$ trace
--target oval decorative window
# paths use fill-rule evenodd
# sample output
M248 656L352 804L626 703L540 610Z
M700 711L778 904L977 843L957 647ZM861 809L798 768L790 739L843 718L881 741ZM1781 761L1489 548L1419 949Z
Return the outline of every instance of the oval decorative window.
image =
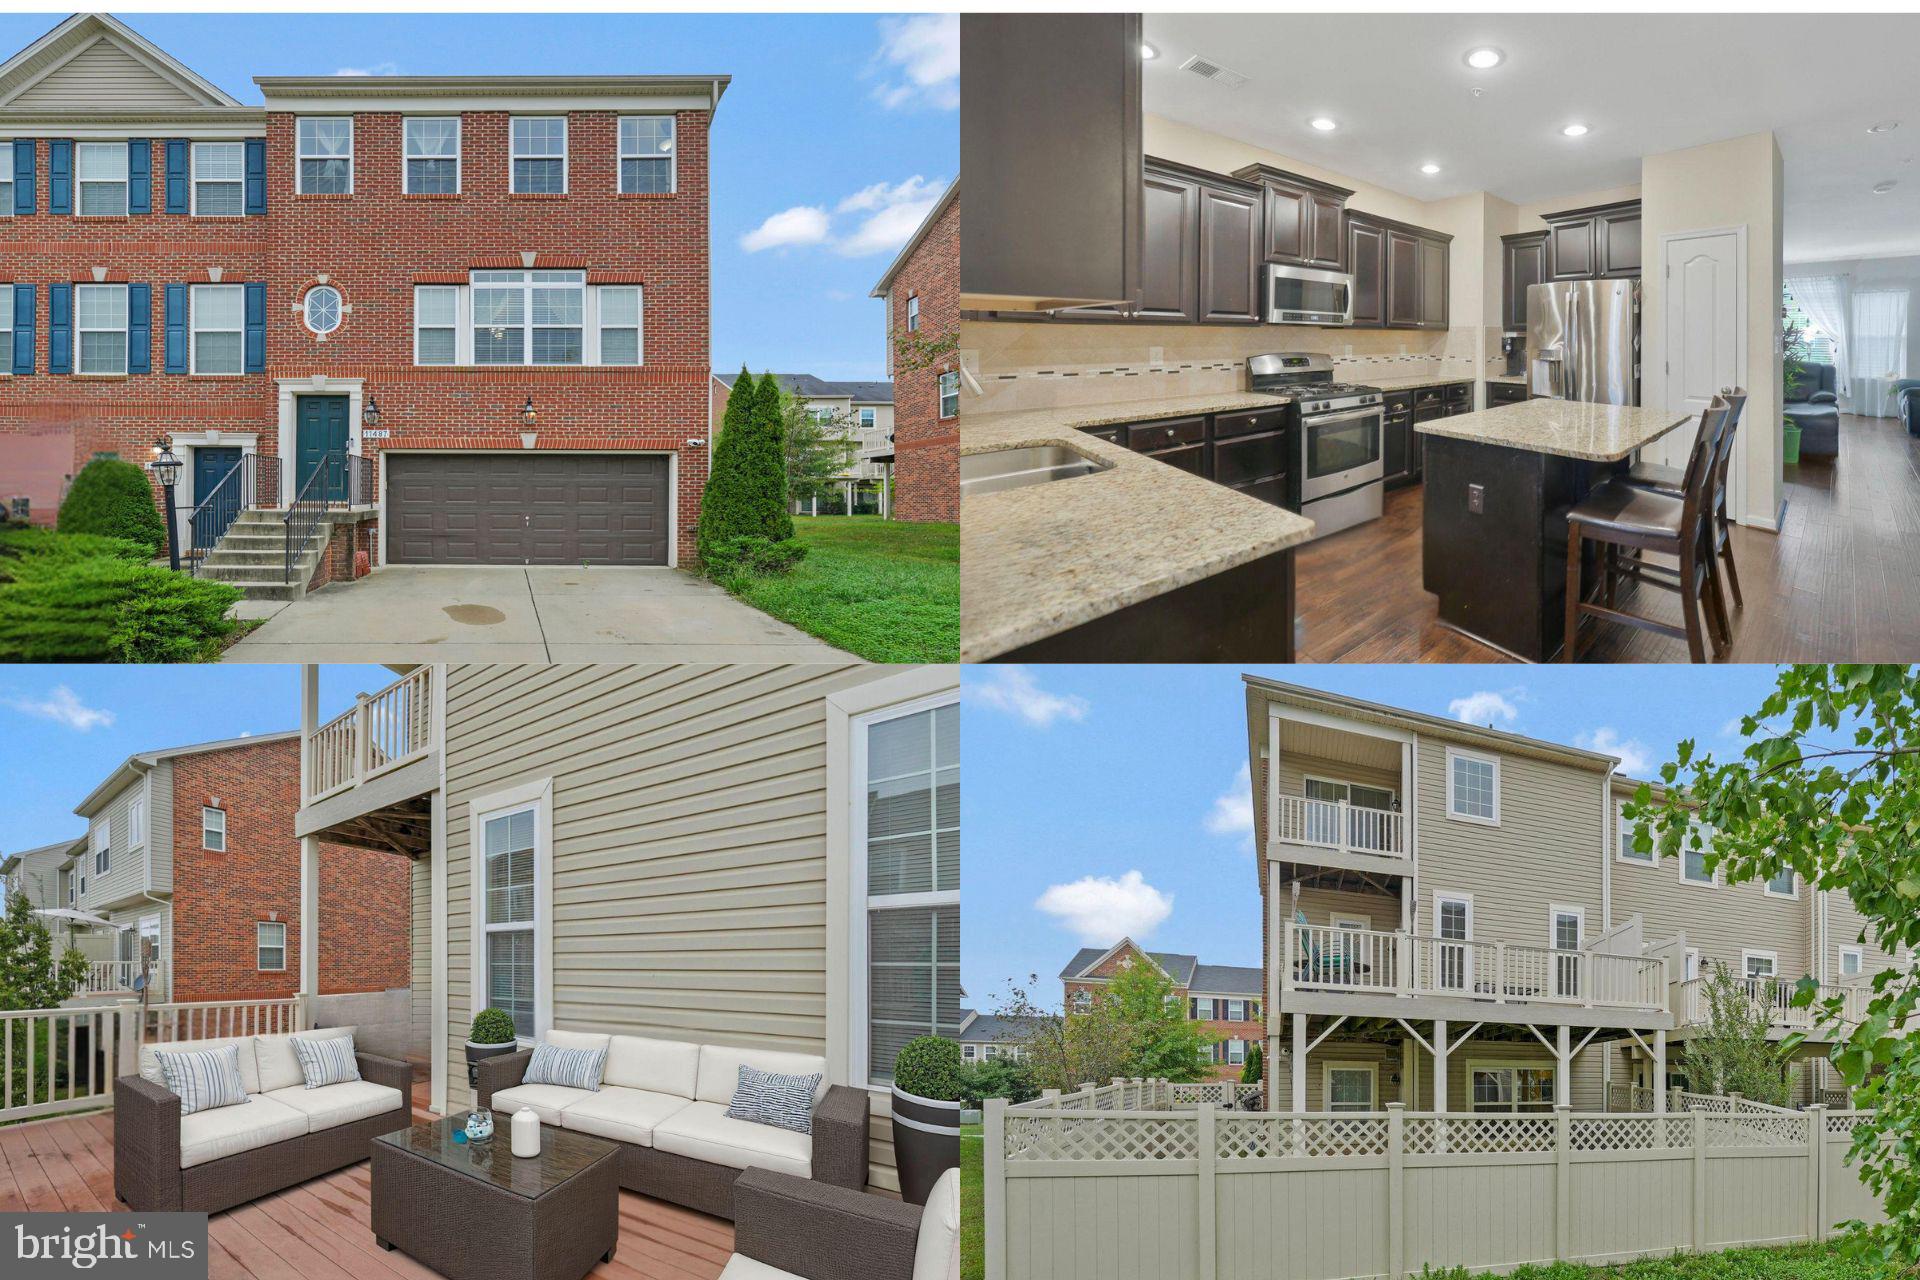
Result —
M314 333L322 335L329 334L340 326L342 315L342 301L338 290L330 286L321 285L312 289L305 295L304 308L305 325Z

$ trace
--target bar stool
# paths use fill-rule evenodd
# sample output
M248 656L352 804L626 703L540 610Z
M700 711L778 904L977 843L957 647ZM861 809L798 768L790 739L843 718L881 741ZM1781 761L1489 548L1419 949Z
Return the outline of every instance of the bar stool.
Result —
M1713 510L1715 561L1724 561L1728 583L1736 610L1744 607L1730 536L1731 521L1727 509L1727 474L1738 424L1749 394L1743 388L1735 387L1720 391L1720 397L1730 405L1732 411L1716 451L1715 474L1716 495ZM1682 473L1679 469L1641 461L1622 477L1627 484L1677 497L1682 496ZM1657 572L1672 573L1667 566L1639 562L1636 567ZM1719 593L1716 574L1715 592ZM1731 644L1730 634L1724 638Z
M1711 506L1717 449L1733 410L1718 396L1703 413L1682 479L1681 497L1632 486L1617 478L1599 485L1569 512L1565 635L1562 661L1577 661L1580 620L1590 616L1686 639L1692 662L1708 660L1699 616L1704 606L1717 633L1713 637L1717 657L1728 627L1712 588ZM1642 581L1676 590L1682 598L1683 626L1677 626L1615 608L1615 582L1619 573L1618 550L1623 547L1672 555L1680 562L1676 582L1649 577ZM1601 544L1602 604L1583 599L1581 574L1584 545L1589 541Z

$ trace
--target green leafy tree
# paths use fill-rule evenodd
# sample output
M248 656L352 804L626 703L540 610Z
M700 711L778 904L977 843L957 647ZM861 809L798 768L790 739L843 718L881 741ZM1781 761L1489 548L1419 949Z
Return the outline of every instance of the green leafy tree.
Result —
M969 1107L980 1107L986 1098L1003 1098L1012 1103L1030 1101L1038 1096L1031 1070L1024 1062L1003 1054L965 1066L962 1071L963 1097Z
M1180 998L1170 978L1152 964L1135 963L1122 968L1107 984L1102 1003L1115 1006L1132 1036L1132 1053L1126 1075L1158 1078L1178 1082L1196 1081L1208 1077L1212 1046L1221 1038L1197 1021L1188 1018L1185 1001Z
M756 491L756 513L765 527L749 531L776 541L793 538L793 526L788 493L782 409L783 394L773 373L769 372L762 376L757 389L754 413L758 444L754 477L759 485Z
M837 411L817 414L796 396L782 394L781 416L789 498L804 506L816 498L830 496L840 478L859 460L860 444L855 434L856 422L850 414Z
M1247 1046L1242 1078L1245 1083L1258 1083L1263 1079L1264 1065L1263 1051L1260 1042L1255 1041Z
M724 414L721 435L715 447L701 509L697 543L702 562L728 559L717 554L732 538L757 537L778 541L792 537L792 519L786 508L785 466L781 450L779 419L779 388L771 373L758 382L743 368L733 384Z
M1708 865L1723 868L1731 882L1770 878L1789 868L1814 888L1847 895L1866 922L1862 936L1890 955L1920 949L1920 668L1844 664L1782 668L1773 690L1739 726L1746 745L1728 761L1698 752L1692 740L1679 743L1676 762L1661 769L1666 791L1658 802L1644 784L1627 810L1629 819L1646 819L1635 846L1676 857L1683 847L1705 848ZM1831 1058L1867 1117L1854 1130L1850 1157L1885 1207L1886 1221L1847 1233L1847 1244L1879 1272L1912 1275L1920 1270L1920 1035L1920 968L1910 965L1875 974L1865 1015L1849 1028L1843 1024L1844 994L1822 995L1810 977L1798 983L1793 1002L1818 1011L1823 1026L1843 1035ZM1796 1034L1782 1042L1789 1051L1804 1040Z
M1026 987L1012 982L994 1011L1023 1029L1014 1039L1035 1091L1052 1088L1070 1093L1084 1083L1106 1083L1116 1076L1131 1075L1131 1035L1115 1008L1099 1000L1063 1015L1041 1008L1028 992L1038 981L1037 975L1029 975Z
M80 987L88 970L84 954L70 946L59 952L44 919L35 915L25 892L7 891L5 912L0 914L0 1011L56 1009ZM17 1100L48 1100L69 1081L71 1069L65 1035L54 1037L50 1020L7 1020L5 1055L12 1064L12 1096ZM29 1056L38 1065L29 1095L27 1069Z
M1705 986L1708 1014L1706 1027L1688 1040L1683 1069L1690 1087L1697 1092L1723 1095L1737 1092L1754 1101L1776 1106L1786 1106L1792 1090L1787 1075L1788 1052L1768 1037L1776 984L1769 978L1753 991L1724 964L1713 964Z
M61 533L81 533L128 539L142 546L151 557L164 546L165 524L146 473L138 466L118 459L96 458L85 466L74 479L58 510L57 527Z

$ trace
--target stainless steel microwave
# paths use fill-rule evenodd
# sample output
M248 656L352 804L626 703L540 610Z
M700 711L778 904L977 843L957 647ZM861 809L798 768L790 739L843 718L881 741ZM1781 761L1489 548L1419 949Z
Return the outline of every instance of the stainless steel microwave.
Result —
M1342 272L1280 264L1268 264L1265 268L1265 321L1271 324L1298 324L1318 326L1348 326L1352 325L1353 297L1352 275Z

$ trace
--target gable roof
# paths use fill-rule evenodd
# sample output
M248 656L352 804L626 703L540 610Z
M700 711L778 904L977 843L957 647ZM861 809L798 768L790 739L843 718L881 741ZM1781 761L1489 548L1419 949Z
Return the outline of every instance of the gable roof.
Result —
M1199 964L1189 985L1191 990L1209 994L1258 996L1262 990L1263 973L1261 969L1238 966Z
M961 1012L961 1029L957 1038L961 1042L980 1042L993 1043L1022 1035L1035 1024L1046 1020L1039 1017L1012 1017L978 1013L964 1008Z
M300 738L298 730L252 735L139 753L130 756L76 806L74 812L81 817L90 817L102 803L127 783L150 770L160 761L182 756L253 746Z
M791 374L775 373L774 377L781 390L803 399L849 398L856 403L893 403L893 384L889 381L829 381L810 374ZM715 379L731 390L740 375L736 373L714 374Z
M1145 956L1158 967L1178 986L1188 987L1198 963L1196 956L1177 953L1146 952L1128 938L1124 938L1113 946L1105 949L1090 947L1080 949L1060 974L1061 979L1081 979L1107 959L1124 949L1130 949ZM1093 978L1087 980L1100 981L1105 979Z
M244 105L107 13L79 13L68 17L39 39L0 65L0 109L30 111L71 111L81 116L113 111L212 108L240 108Z
M917 250L948 207L957 199L959 192L959 180L957 176L933 207L870 292L870 297L885 297L893 278Z

